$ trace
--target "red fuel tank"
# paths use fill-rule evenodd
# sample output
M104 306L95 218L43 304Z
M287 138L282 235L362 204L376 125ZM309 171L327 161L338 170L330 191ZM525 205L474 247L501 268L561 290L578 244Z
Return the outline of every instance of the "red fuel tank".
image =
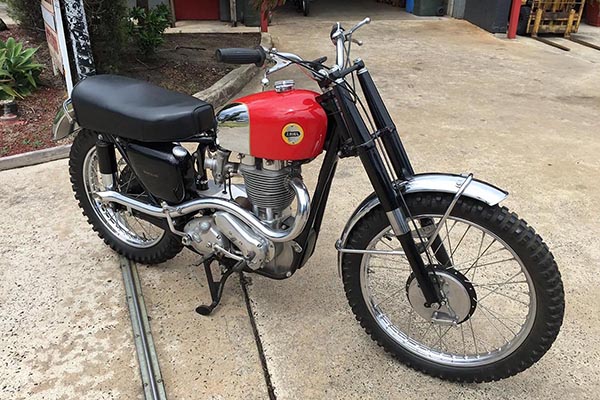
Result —
M226 149L260 158L275 160L298 160L309 159L317 156L322 152L327 128L327 117L325 112L315 99L320 94L307 90L295 89L283 92L268 91L251 95L237 99L222 109L217 115L219 145Z

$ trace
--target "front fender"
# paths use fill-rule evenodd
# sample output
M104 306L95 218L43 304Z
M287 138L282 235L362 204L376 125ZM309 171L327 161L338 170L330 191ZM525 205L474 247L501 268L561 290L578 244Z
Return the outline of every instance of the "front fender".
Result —
M76 121L75 116L74 110L71 101L71 99L67 99L58 110L53 121L52 131L53 135L53 140L58 140L62 139L79 130L80 128Z
M456 194L466 177L461 175L437 173L430 173L415 175L405 182L402 187L402 194L437 192ZM467 187L462 195L463 196L481 201L491 206L498 204L508 196L507 192L485 182L479 180L473 179ZM352 215L345 227L340 238L336 244L337 248L345 248L347 239L357 222L368 213L380 204L379 198L373 192L359 205ZM338 252L338 272L341 277L342 257L342 253Z

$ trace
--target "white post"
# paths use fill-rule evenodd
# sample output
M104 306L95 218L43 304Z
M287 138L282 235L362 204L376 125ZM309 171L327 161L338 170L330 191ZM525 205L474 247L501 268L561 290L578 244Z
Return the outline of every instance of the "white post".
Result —
M68 95L70 98L73 87L73 81L71 73L70 63L68 53L64 29L62 21L62 15L59 0L54 0L52 1L54 9L55 23L58 40L63 66L64 76L66 83Z
M230 0L230 14L232 25L232 26L236 27L237 25L237 9L236 0Z

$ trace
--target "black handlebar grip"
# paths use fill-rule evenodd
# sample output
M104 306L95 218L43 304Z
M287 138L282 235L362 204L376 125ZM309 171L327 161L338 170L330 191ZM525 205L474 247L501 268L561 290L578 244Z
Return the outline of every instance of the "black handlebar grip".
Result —
M266 53L260 46L254 49L242 48L225 48L216 50L216 55L217 61L232 64L254 64L259 67L264 64L266 57Z

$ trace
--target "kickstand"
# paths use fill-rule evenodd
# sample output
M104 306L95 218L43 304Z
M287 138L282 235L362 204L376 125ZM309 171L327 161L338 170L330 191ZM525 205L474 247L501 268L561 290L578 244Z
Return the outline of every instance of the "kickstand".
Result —
M242 271L245 265L245 260L240 260L232 267L226 270L221 276L219 281L214 281L210 265L214 259L210 259L203 262L204 266L212 301L211 305L201 305L197 307L195 311L199 314L204 315L209 315L216 307L220 302L223 292L224 285L231 274Z

